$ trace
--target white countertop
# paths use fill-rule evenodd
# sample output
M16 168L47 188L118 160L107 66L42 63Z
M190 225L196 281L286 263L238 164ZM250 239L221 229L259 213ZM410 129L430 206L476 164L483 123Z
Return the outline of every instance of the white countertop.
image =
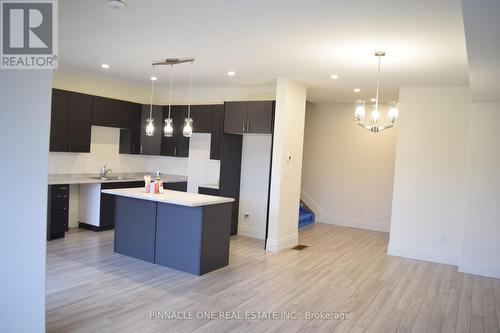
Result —
M63 184L82 184L105 183L123 182L136 181L144 181L144 174L149 174L148 172L140 173L113 173L110 175L111 179L103 179L99 178L99 174L49 174L48 179L48 185ZM164 182L168 183L177 182L186 182L188 177L184 176L165 174L161 174L161 178ZM156 178L152 176L152 180Z
M210 184L201 184L197 187L202 187L207 188L214 189L218 190L219 188L219 183L212 183Z
M195 207L218 204L234 202L233 198L206 195L179 191L166 190L161 194L156 194L146 193L143 187L139 188L117 189L102 190L103 193L121 196L138 199L146 200L191 207Z

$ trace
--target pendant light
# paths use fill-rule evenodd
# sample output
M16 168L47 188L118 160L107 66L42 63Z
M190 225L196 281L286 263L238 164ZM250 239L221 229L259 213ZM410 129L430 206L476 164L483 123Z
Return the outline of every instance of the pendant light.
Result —
M365 108L366 102L363 100L355 100L355 111L354 116L359 125L371 131L371 132L376 133L389 128L394 127L396 121L398 117L398 106L397 102L389 102L389 110L387 114L388 119L390 123L385 125L380 124L381 120L381 116L379 108L379 92L380 84L381 62L381 58L386 55L384 51L375 52L375 54L378 58L378 63L377 82L375 104L372 105L372 110L370 114L370 124L366 124L365 117Z
M183 136L186 137L191 137L192 135L193 129L192 124L193 126L193 120L191 117L190 111L191 107L192 87L192 68L193 62L191 62L190 69L189 89L188 110L187 118L185 118L184 126L183 131Z
M173 75L173 64L171 64L170 73L170 82L169 95L168 116L164 121L164 136L167 137L172 137L173 135L173 125L171 115L171 103L172 95Z
M149 118L146 119L147 124L146 127L146 136L154 136L154 129L155 131L154 124L154 120L152 116L153 103L154 89L154 83L156 79L153 75L151 78L151 88L150 107Z

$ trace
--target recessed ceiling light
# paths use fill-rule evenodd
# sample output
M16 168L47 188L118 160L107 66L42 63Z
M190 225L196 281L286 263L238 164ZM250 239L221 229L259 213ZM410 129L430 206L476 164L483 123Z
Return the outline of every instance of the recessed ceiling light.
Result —
M104 69L109 69L110 67L110 65L108 64L103 64L100 66Z
M337 74L331 74L330 78L334 80L338 79L339 77L339 75Z
M234 76L237 74L233 71L228 71L227 74L229 76Z
M108 6L114 9L120 9L126 7L126 2L122 0L108 0Z
M149 80L156 81L157 81L157 77L153 76L149 78L151 79Z
M356 93L359 93L361 90L358 88L356 88L352 90Z
M371 102L376 102L377 101L376 98L371 98Z

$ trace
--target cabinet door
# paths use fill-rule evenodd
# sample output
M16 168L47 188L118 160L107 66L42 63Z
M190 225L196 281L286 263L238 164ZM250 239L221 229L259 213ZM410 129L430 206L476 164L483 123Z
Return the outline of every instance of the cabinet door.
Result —
M68 111L68 122L67 129L68 135L66 151L69 152L83 152L90 153L91 135L92 104L92 96L84 94L72 92L68 92L69 96Z
M193 133L211 133L211 123L212 105L191 105L191 116L193 120Z
M213 105L211 126L211 130L210 153L210 159L220 160L221 142L223 134L224 120L224 105Z
M112 99L98 96L93 96L92 117L92 125L101 126L112 127L116 127L116 121L115 110L120 108L117 105L117 101Z
M224 133L239 134L244 133L246 128L247 114L247 102L225 102L224 121Z
M175 119L174 105L173 107L172 105L171 116L173 120L173 124L174 132L172 137L168 137L164 136L163 129L163 122L161 129L161 155L166 156L175 156L177 149L177 135L178 125ZM163 106L163 119L168 118L168 106Z
M256 101L254 102L248 102L248 106L247 125L246 132L253 133L261 133L268 134L272 133L273 127L273 117L274 101Z
M189 157L189 138L183 136L184 121L187 116L187 106L174 106L172 109L173 112L174 132L177 137L177 143L174 156L179 157Z
M66 151L67 128L68 108L68 93L69 92L57 89L53 89L52 92L51 118L50 135L50 151L55 152L62 152Z
M147 136L145 131L147 124L147 120L150 115L150 105L142 105L141 119L140 132L140 140L141 148L140 153L143 155L161 155L161 139L162 141L164 123L163 116L163 110L162 106L153 105L152 116L154 120L154 126L155 128L153 136Z

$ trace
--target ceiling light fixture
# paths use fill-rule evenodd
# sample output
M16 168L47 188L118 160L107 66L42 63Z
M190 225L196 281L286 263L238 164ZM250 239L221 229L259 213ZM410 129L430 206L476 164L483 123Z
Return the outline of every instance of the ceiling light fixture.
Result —
M358 93L361 91L359 88L355 88L354 90L353 88L353 92Z
M227 74L229 76L234 76L237 74L233 71L228 71Z
M121 9L127 6L126 2L123 0L108 0L108 5L110 8L117 9Z
M371 120L369 125L366 124L365 117L365 106L366 102L363 100L355 100L355 118L359 125L369 130L374 133L377 133L386 129L393 127L398 117L398 106L397 102L389 102L389 110L387 115L390 123L385 125L380 125L379 97L380 80L381 66L381 58L385 56L385 52L379 51L374 53L378 58L377 86L376 89L376 97L371 101L376 103L372 105Z
M157 81L158 78L155 76L153 76L149 78L151 79L149 80L153 81Z
M175 65L189 62L192 65L194 61L194 58L167 58L167 59L153 63L153 67L159 65L170 65L170 77L169 98L168 113L168 117L164 119L164 137L172 137L174 129L173 128L173 121L171 117L171 111L173 83L173 65ZM187 118L185 118L185 123L183 131L183 136L188 137L192 136L192 130L193 120L190 115L191 103L192 81L192 66L190 68L189 95L189 100Z
M187 118L185 118L185 121L183 131L183 136L186 137L190 137L192 136L193 128L193 119L191 118L190 111L191 107L192 87L192 68L194 60L193 62L192 60L190 67L189 91L188 110Z
M105 64L105 63L100 66L104 69L109 69L110 67L110 65L109 64Z
M173 76L173 64L171 64L170 67L170 76L169 93L169 97L168 114L167 118L164 119L164 136L167 137L172 137L173 135L173 122L171 116L171 104L172 96Z
M330 78L334 80L337 80L339 77L339 75L337 74L331 74Z
M146 119L147 124L146 127L146 136L154 136L154 120L152 116L153 103L154 89L154 83L157 79L156 77L152 76L151 77L151 90L150 103L150 107L149 118ZM153 69L154 71L154 67L153 65Z

